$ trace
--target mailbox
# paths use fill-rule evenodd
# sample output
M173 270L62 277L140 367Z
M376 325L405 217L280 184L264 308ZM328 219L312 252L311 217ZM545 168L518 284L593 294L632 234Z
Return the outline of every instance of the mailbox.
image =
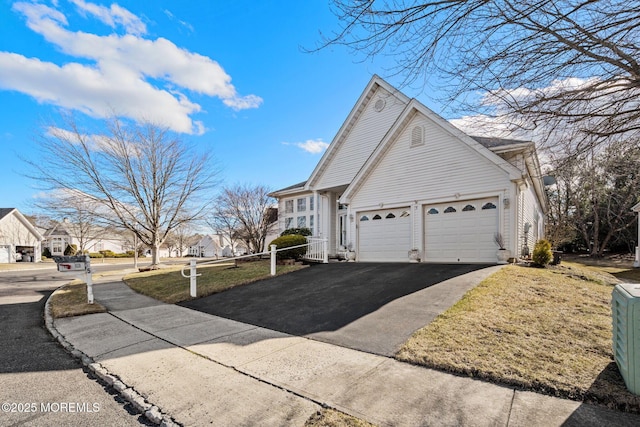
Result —
M83 256L57 256L53 257L55 262L57 263L58 271L61 272L88 272L90 267L90 258L87 256L81 255Z

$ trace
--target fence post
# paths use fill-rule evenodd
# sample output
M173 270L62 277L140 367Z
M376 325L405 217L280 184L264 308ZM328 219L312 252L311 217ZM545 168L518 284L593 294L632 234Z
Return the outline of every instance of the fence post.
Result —
M323 245L323 263L328 263L328 240L326 239L324 239L322 243Z
M271 271L270 269L271 276L275 276L276 274L276 245L270 245L271 253L271 259L270 257L271 265Z
M87 294L88 301L89 305L94 303L94 298L92 284L92 273L90 269L88 269L85 273L86 278Z
M190 261L190 296L194 298L197 296L197 289L196 260L197 259L193 258Z

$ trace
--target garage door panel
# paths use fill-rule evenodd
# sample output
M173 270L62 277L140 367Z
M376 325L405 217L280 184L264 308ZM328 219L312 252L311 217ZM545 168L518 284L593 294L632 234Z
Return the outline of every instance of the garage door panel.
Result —
M380 210L364 212L359 214L358 243L358 259L362 261L408 261L408 251L411 247L411 223L408 208L399 208L397 209ZM373 220L376 215L380 215L381 219ZM362 221L365 216L368 220Z
M489 198L470 201L445 203L425 206L424 224L425 236L425 261L430 262L495 262L495 245L493 241L494 234L497 230L498 222L497 209L482 209L483 206L498 206L498 198Z
M9 263L10 261L10 246L0 245L0 263Z

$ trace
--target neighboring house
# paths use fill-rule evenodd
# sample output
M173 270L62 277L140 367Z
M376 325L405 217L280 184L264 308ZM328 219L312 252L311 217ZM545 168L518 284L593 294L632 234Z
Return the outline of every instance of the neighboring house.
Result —
M123 253L129 250L133 250L133 246L131 242L132 238L128 240L116 233L96 227L91 230L86 238L85 246L85 250L91 253L96 253L102 251L111 251L115 253ZM48 248L52 256L59 256L63 255L67 245L75 245L79 248L79 240L74 230L74 226L66 219L61 222L57 222L44 233L44 237L43 248Z
M41 243L43 237L33 224L29 221L15 208L0 208L0 263L7 263L19 261L28 262L39 262L41 259Z
M247 252L245 245L241 242L236 242L233 247L229 238L222 234L215 234L213 235L207 235L203 237L194 245L189 247L189 255L195 257L231 257L235 255L243 254Z
M279 201L279 229L310 227L314 236L327 239L330 255L336 255L349 246L356 250L357 261L408 261L408 251L416 249L422 262L496 263L495 233L501 233L514 257L531 251L537 239L542 238L547 202L535 147L533 142L487 138L471 138L416 100L409 98L375 75L367 86L308 180L272 193Z

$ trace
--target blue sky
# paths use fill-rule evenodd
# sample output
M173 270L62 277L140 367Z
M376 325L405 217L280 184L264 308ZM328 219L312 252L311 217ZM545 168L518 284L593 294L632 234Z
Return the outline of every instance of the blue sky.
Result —
M37 162L38 154L34 140L63 108L80 116L98 119L113 112L132 118L144 117L165 123L181 134L183 140L212 150L222 171L221 176L226 184L241 183L265 184L275 190L306 179L374 73L386 78L384 59L364 62L342 47L332 47L316 53L305 53L300 47L313 48L320 39L320 31L327 33L338 28L337 20L330 10L328 1L149 1L122 1L111 3L88 0L20 1L0 0L0 207L16 207L27 214L31 212L31 201L38 191L34 182L24 176L29 171L21 156ZM417 98L436 112L450 119L430 95L402 88L408 96ZM391 84L399 84L399 79L387 78Z

